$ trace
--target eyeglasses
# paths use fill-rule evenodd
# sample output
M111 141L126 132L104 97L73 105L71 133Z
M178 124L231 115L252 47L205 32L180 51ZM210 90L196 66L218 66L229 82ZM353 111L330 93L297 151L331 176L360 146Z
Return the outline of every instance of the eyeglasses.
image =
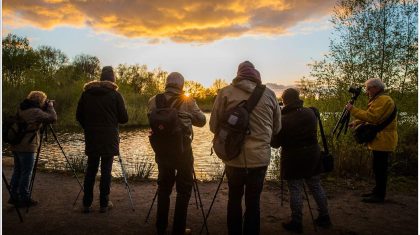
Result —
M368 91L374 87L376 86L367 86L366 89Z

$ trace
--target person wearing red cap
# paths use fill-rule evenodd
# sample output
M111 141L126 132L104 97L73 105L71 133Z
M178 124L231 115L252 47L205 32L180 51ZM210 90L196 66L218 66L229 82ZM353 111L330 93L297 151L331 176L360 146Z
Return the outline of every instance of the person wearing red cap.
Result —
M239 156L229 161L224 161L228 181L229 191L227 215L228 234L259 234L260 230L260 195L262 191L265 175L270 161L271 153L270 142L273 135L278 133L281 129L280 114L280 109L274 92L266 87L261 97L250 115L249 127L250 133L246 135L244 143ZM220 121L226 111L236 106L243 101L248 99L256 87L261 84L261 79L259 71L255 69L254 65L249 61L245 61L238 65L237 75L230 85L221 89L218 94L214 103L210 119L210 129L215 135L221 124ZM245 214L242 218L242 198L245 193Z

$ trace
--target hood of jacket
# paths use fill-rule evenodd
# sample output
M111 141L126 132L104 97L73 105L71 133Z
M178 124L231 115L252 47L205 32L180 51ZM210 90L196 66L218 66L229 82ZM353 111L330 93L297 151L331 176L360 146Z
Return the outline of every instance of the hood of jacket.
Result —
M242 90L248 93L252 93L255 88L257 84L256 82L246 79L239 79L235 78L232 82L232 84L233 86Z
M105 94L109 92L118 90L118 86L114 83L110 81L92 81L85 84L83 90L92 94L99 95Z
M22 110L26 110L32 108L40 108L40 106L38 102L36 101L31 100L27 99L24 99L26 100L22 100L24 101L20 103L20 109Z

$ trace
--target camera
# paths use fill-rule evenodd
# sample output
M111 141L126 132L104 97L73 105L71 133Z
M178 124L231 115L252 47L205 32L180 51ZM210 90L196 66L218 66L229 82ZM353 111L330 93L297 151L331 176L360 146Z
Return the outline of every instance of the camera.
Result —
M56 100L51 100L47 99L47 101L46 99L42 108L43 110L47 110L48 107L50 102L51 102L54 107L55 101Z
M352 93L353 94L351 99L354 100L356 100L360 94L362 89L362 87L360 87L350 86L348 90L348 92Z

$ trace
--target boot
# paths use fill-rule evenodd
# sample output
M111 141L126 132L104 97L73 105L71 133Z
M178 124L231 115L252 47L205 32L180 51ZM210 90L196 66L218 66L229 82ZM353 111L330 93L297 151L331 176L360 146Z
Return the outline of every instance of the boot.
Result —
M293 221L291 221L287 223L282 223L284 229L285 229L292 232L299 233L303 233L303 228L302 223L299 223L292 220Z
M325 215L323 216L318 216L317 220L316 218L315 220L315 224L320 227L324 228L328 228L332 225L329 215Z

